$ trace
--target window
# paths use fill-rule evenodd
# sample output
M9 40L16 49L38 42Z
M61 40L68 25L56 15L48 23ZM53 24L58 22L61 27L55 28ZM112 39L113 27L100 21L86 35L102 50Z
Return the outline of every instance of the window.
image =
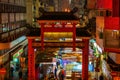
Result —
M112 34L113 39L119 39L119 31L118 30L114 30L113 29Z

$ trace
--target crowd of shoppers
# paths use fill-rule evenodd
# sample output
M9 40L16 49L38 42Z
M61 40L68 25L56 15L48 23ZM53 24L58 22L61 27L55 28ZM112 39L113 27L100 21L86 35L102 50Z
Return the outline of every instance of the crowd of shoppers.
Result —
M44 80L65 80L65 71L62 67L58 68L56 67L54 70L54 72L50 72L50 73L44 76Z

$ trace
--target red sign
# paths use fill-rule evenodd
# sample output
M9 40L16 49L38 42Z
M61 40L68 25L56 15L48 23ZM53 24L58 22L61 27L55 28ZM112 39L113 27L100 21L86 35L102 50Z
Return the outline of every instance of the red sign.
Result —
M112 77L113 76L117 76L117 72L111 72Z
M120 29L119 26L120 28L119 21L120 23L119 18L120 17L105 17L104 23L105 27L104 26L105 29L118 30Z
M1 74L5 75L6 73L6 69L5 68L1 68L0 71L0 75L3 75Z
M112 0L97 0L97 8L100 9L112 9Z
M112 2L113 8L112 9L113 13L113 17L120 17L120 1L118 0L113 0L113 4Z

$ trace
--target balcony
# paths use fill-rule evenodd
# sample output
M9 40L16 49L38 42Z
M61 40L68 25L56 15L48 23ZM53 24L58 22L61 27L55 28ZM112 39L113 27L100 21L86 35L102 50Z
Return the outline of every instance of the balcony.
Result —
M22 36L27 34L28 33L28 29L25 27L21 27L7 32L5 32L0 34L0 43L3 43L10 42Z

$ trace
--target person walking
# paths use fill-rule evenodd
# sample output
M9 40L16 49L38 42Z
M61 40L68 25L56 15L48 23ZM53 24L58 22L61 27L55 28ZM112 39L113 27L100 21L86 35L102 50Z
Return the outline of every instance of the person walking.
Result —
M48 80L55 80L54 75L54 74L55 73L51 72L49 77Z
M10 67L10 78L13 79L14 75L13 76L14 68L12 67Z
M57 80L57 67L55 67L54 72L55 77Z
M46 74L44 78L44 80L48 80L48 75Z
M100 77L99 75L99 80L104 80L103 74L101 73Z
M65 76L65 71L62 67L60 74L61 72L60 77L61 75L61 80L64 80Z
M61 69L58 68L56 73L57 75L57 80L60 80L60 73Z
M94 80L97 80L95 77Z
M22 80L22 70L20 70L19 73L19 80Z

